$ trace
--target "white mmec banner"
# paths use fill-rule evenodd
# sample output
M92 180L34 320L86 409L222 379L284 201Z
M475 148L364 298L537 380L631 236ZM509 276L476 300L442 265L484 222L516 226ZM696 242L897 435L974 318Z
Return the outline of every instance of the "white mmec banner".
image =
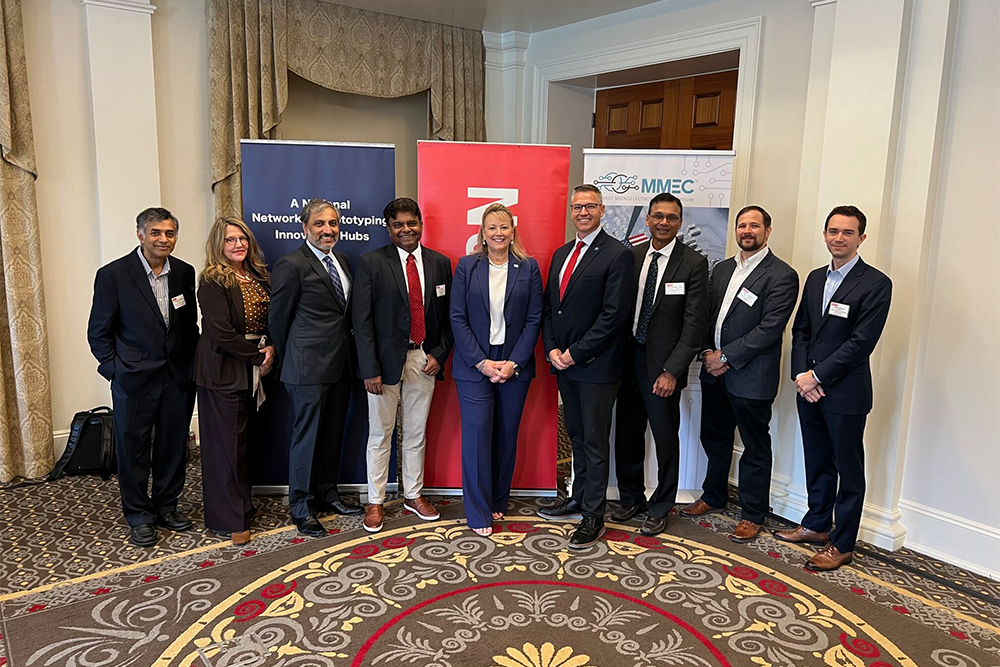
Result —
M683 205L683 223L677 239L708 257L710 267L725 258L733 167L734 151L621 150L613 149L584 149L584 181L600 188L607 209L603 224L606 232L628 245L636 245L647 241L645 221L649 200L665 191L679 198ZM700 443L701 391L698 376L701 364L695 361L689 371L689 381L681 396L680 454L678 503L690 502L700 496L707 462ZM651 432L647 428L646 443L646 477L647 495L651 494L656 484L656 455ZM614 499L619 497L612 453L608 497ZM612 433L612 452L614 447L614 427Z

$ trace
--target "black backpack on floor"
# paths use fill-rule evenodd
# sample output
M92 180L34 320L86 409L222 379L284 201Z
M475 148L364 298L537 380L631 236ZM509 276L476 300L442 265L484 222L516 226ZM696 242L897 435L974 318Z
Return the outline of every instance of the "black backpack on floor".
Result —
M88 411L76 413L73 419L65 452L47 477L47 481L52 481L64 475L82 475L99 474L104 481L117 472L113 418L113 411L108 406L101 406Z

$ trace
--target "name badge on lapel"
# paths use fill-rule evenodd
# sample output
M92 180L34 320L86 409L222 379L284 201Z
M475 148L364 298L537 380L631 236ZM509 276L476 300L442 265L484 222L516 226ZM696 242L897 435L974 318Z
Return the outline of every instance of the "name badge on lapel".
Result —
M757 295L753 294L751 291L744 287L740 291L737 296L743 302L752 307L758 298Z
M439 297L445 296L446 292L446 285L443 284L435 286L436 296Z
M186 301L184 295L178 295L171 298L171 302L174 308L178 309L186 305Z
M681 282L668 282L664 284L665 290L665 295L669 296L672 295L685 295L685 283Z
M839 303L830 301L829 310L830 315L842 318L848 318L850 309L849 305Z

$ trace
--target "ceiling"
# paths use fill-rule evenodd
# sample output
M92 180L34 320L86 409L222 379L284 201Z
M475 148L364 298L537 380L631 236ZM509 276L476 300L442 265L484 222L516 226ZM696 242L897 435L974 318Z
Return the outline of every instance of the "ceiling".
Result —
M324 0L344 5L421 20L492 32L522 31L531 33L566 25L650 4L661 0L565 0Z

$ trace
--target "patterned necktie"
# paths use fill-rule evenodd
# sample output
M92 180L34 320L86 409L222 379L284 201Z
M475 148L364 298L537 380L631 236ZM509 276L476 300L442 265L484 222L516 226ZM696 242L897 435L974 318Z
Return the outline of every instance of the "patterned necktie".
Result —
M645 344L648 333L648 328L653 308L656 293L658 278L658 260L662 255L658 252L654 252L651 256L651 261L648 270L642 300L639 317L636 328L635 338L638 343Z
M337 295L339 303L342 308L346 308L346 297L339 273L336 268L331 257L328 255L323 258L324 262L326 266Z
M560 283L560 300L562 300L570 279L579 257L585 245L584 241L579 240L569 260Z
M416 262L413 254L408 254L406 266L411 321L410 328L410 339L418 345L422 343L426 337L423 301Z

